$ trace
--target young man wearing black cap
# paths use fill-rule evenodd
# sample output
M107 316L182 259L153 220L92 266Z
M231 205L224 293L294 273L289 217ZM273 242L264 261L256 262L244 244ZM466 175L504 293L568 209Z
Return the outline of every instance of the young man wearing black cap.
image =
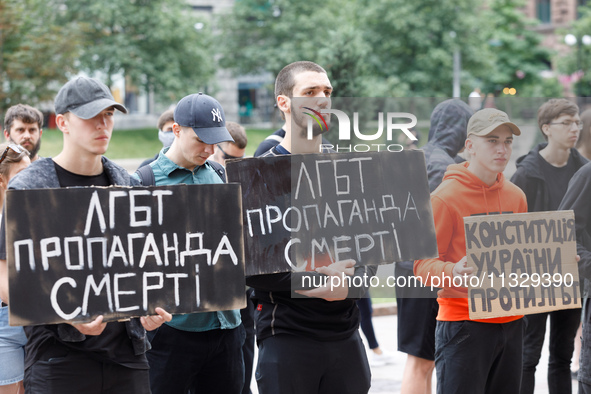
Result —
M25 327L27 338L25 366L25 386L28 393L99 393L106 392L149 393L148 365L145 353L149 346L144 330L153 330L173 317L161 308L155 308L158 315L121 322L104 323L101 315L90 323L45 325ZM14 177L9 184L10 189L30 189L87 186L133 185L127 172L101 155L106 152L114 125L113 116L116 108L125 114L127 109L114 100L107 86L94 79L81 77L69 82L61 88L55 100L56 122L63 135L63 150L54 158L42 158ZM0 233L0 298L9 302L7 288L5 230L3 221Z
M183 393L191 392L204 393L237 394L241 392L244 379L244 368L241 349L245 334L241 322L239 310L231 310L178 315L151 334L152 348L147 354L150 365L150 377L151 389L154 394ZM225 117L221 105L212 97L200 93L187 96L180 100L174 112L173 131L175 138L170 148L164 148L155 161L149 164L153 172L156 185L193 184L203 184L222 183L222 180L208 159L214 152L214 145L225 141L234 142L225 125Z

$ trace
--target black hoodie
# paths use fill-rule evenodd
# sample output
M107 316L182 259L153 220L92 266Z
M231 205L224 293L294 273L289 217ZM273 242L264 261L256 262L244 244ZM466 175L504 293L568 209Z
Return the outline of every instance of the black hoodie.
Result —
M517 170L511 178L511 181L522 189L526 195L529 212L538 212L552 210L550 206L550 195L547 181L546 183L545 175L542 170L543 160L539 153L543 149L547 146L547 142L539 144L535 147L527 154L517 159L516 164ZM576 149L571 148L570 153L578 169L588 162Z
M429 141L423 148L425 156L429 186L431 193L441 183L444 175L449 165L459 163L465 161L457 154L463 149L467 135L467 125L470 118L474 112L467 104L458 99L451 99L438 104L433 111L431 116L429 136Z

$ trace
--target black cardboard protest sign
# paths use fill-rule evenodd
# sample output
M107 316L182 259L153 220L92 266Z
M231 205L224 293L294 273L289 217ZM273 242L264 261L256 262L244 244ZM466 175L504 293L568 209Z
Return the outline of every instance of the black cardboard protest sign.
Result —
M404 151L400 152L378 152L292 155L234 160L227 163L228 181L242 183L246 270L246 275L312 270L316 267L350 258L362 265L376 265L411 259L437 257L437 248L423 151Z
M142 188L109 187L27 190L8 190L6 198L7 254L9 275L10 325L32 325L70 321L89 321L101 313L107 321L151 314L159 306L172 313L181 313L235 309L244 307L244 264L240 186L236 184L182 185Z
M466 217L464 220L468 266L474 267L474 275L469 282L469 311L471 319L483 319L497 317L540 313L563 309L580 308L580 287L576 257L576 245L575 222L573 211L542 212Z

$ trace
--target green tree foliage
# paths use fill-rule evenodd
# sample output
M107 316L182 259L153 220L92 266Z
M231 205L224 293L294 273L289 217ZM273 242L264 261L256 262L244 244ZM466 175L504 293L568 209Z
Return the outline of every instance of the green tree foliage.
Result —
M67 80L67 74L76 71L74 66L79 47L75 26L70 23L56 23L59 11L58 5L49 0L0 0L0 112L17 103L36 105L45 100L51 101L60 85Z
M577 39L577 43L568 54L560 56L557 58L558 70L563 74L570 75L574 74L578 71L582 71L582 77L574 84L574 89L577 96L591 97L591 45L586 45L582 43L582 38L585 34L591 36L591 2L578 8L579 17L568 30L564 29L559 32L562 39L567 34L573 34Z
M312 60L326 67L336 88L335 93L340 96L450 96L452 91L454 51L460 51L462 67L462 93L465 97L474 87L479 86L485 91L491 91L497 86L512 86L517 88L538 82L538 73L549 59L548 52L540 48L540 35L529 30L530 24L516 7L522 5L520 0L491 0L486 8L481 0L456 0L452 1L430 0L361 0L354 2L343 0L329 0L319 3L290 0L237 0L231 13L220 20L223 40L221 65L243 74L268 71L275 75L284 65L297 60Z
M329 0L320 6L313 2L301 2L290 0L237 0L229 14L220 16L219 22L222 33L221 46L222 56L220 60L221 66L233 69L238 73L246 74L268 71L275 74L287 64L297 60L314 60L320 48L326 45L329 28L336 21L330 11L333 0Z
M433 0L406 1L402 0L368 0L357 2L342 0L329 0L320 4L290 0L237 0L231 15L221 20L224 41L221 65L233 69L238 73L254 73L269 70L274 76L284 65L297 60L311 60L325 66L330 75L339 96L398 96L419 94L426 95L450 95L452 83L452 63L453 49L465 45L464 64L482 69L487 58L475 43L478 31L473 12L477 0L459 0L452 3ZM458 3L465 3L465 8L473 7L469 11L458 12ZM457 33L455 40L449 33L453 31Z
M372 81L366 64L370 49L360 33L361 29L360 20L356 20L355 15L359 10L357 3L341 0L327 0L321 3L287 0L237 0L231 12L218 18L221 32L221 66L232 69L237 74L248 74L260 72L269 72L275 75L286 65L294 61L307 60L317 62L327 70L337 95L349 97L367 95Z
M99 70L105 75L108 85L114 75L121 73L125 75L127 81L148 91L153 91L162 100L174 100L203 88L214 73L214 62L210 30L202 22L200 30L195 27L199 20L184 0L62 0L65 6L64 21L77 21L84 45L80 59L80 67L91 74Z
M477 77L484 77L493 65L488 46L482 44L484 38L482 23L478 16L482 2L477 0L463 0L449 1L427 0L410 1L400 0L366 0L362 18L366 27L363 33L373 55L369 58L372 74L384 79L396 75L407 87L412 96L451 96L453 76L453 55L456 50L460 51L462 66L462 80L468 82ZM462 90L465 96L472 89L465 86Z
M494 60L494 65L484 79L484 90L497 93L505 87L511 87L516 89L518 93L525 88L526 92L536 85L542 82L540 72L549 68L551 57L551 52L540 45L542 39L541 35L530 29L538 23L528 19L519 8L525 6L525 0L492 0L490 4L490 8L484 11L482 18L486 23L489 31L487 39Z

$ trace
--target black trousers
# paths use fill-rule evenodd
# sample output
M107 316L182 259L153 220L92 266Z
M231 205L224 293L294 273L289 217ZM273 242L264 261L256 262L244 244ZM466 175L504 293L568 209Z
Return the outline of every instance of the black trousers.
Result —
M368 392L371 382L371 375L365 349L357 330L351 337L338 341L318 341L292 335L282 334L267 338L259 342L259 355L257 368L255 376L260 394L362 394Z
M242 390L244 381L244 368L242 350L244 339L244 329L242 325L234 329L218 329L202 332L191 332L179 330L164 324L150 337L152 348L146 353L150 366L150 386L154 394L185 394L189 392L195 394L205 393L210 394L240 394Z
M26 393L35 394L77 394L81 393L90 394L116 394L120 393L141 394L150 394L148 369L132 369L116 364L98 361L89 357L85 352L70 349L57 343L37 361L25 371L24 385Z
M549 347L550 351L548 369L548 388L550 394L572 393L571 361L574 350L574 342L577 330L581 320L581 309L566 309L546 313L534 314L525 316L526 327L524 339L523 360L523 373L521 394L533 394L535 386L535 371L540 358L545 338L547 317L550 316L550 342Z
M254 291L251 287L246 292L246 296L247 306L240 310L241 318L245 331L246 335L243 347L242 347L245 371L245 376L242 394L251 394L250 388L252 376L254 357L255 330L254 319L254 309L255 307L251 297Z
M438 321L436 331L436 342L435 361L437 377L437 394L443 394L451 393L460 394L484 393L489 394L519 394L521 379L523 328L522 319L507 323L484 323L469 321Z

